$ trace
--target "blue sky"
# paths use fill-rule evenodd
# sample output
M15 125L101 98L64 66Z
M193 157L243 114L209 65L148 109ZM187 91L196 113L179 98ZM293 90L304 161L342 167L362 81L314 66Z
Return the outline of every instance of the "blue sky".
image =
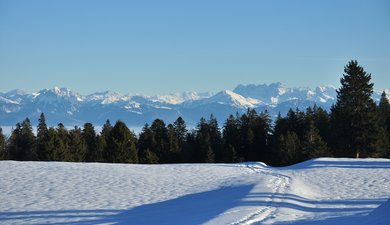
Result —
M354 0L348 1L292 0L205 1L201 0L191 1L154 1L150 0L140 1L59 0L9 1L0 0L0 92L18 88L31 92L55 86L67 87L84 94L106 90L124 93L161 94L179 91L216 91L233 88L238 84L259 84L279 81L289 86L306 86L313 87L320 84L332 84L338 87L343 68L350 59L356 59L372 76L376 89L390 88L390 1L366 0Z

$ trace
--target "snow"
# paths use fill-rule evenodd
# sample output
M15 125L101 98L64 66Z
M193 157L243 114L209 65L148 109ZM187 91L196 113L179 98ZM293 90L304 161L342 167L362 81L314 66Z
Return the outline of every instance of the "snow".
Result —
M199 93L191 91L189 92L178 92L167 95L158 95L153 97L153 99L157 99L156 100L161 102L175 105L180 104L187 101L192 101L199 100L204 98L208 98L212 96L212 93L208 92L204 93Z
M343 159L321 158L288 167L274 168L261 163L221 164L193 164L147 165L82 163L0 161L0 224L45 224L49 223L70 224L229 224L290 224L299 225L352 224L356 225L371 224L381 225L390 224L390 199L390 159Z
M211 97L200 100L198 104L202 105L203 104L215 103L215 102L222 105L231 105L236 107L245 109L249 108L253 108L263 103L262 102L261 100L255 99L249 97L247 98L240 95L230 90L226 90L218 93Z

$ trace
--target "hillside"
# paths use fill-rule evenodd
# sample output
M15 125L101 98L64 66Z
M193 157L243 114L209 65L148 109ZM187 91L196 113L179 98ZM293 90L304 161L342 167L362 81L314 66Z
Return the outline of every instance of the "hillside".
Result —
M390 218L388 214L390 191L390 159L343 159L321 158L288 167L273 168L261 163L223 164L192 164L146 165L80 163L0 161L0 224L45 224L49 223L70 224L231 224L288 224L301 225L312 224L316 225L333 224L390 224Z

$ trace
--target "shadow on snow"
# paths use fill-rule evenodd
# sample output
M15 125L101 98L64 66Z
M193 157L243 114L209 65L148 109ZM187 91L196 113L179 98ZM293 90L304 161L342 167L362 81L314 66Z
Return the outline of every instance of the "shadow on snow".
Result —
M139 225L148 224L167 224L171 225L178 224L183 224L192 225L205 223L231 208L243 206L254 206L256 207L269 206L292 209L308 212L313 212L335 214L342 212L348 212L352 216L345 216L314 221L309 219L306 221L297 221L291 224L298 224L302 225L311 224L339 224L345 221L358 221L373 209L366 206L383 203L386 199L363 199L341 200L314 200L306 199L296 195L290 194L260 193L249 193L255 185L244 185L246 186L226 187L216 190L193 194L188 195L174 199L140 206L126 210L70 210L48 211L14 212L0 212L0 223L5 222L16 223L37 221L39 224L52 223L68 225L73 224L79 224L83 225L92 224L135 224Z

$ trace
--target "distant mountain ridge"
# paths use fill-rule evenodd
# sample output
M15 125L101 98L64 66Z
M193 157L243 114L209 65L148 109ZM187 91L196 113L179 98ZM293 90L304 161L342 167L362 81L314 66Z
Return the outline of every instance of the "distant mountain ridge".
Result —
M30 94L20 90L14 90L4 93L0 93L0 126L12 126L28 117L35 125L41 112L45 113L48 125L54 126L61 122L66 125L73 126L89 122L100 125L108 119L114 122L119 119L125 122L130 126L141 126L152 121L158 117L168 123L173 121L181 115L190 126L195 125L201 117L209 118L210 114L216 116L222 123L229 115L244 112L249 108L254 108L259 112L267 109L273 119L280 112L283 116L291 108L305 109L316 104L328 110L335 101L337 96L335 87L330 85L318 86L313 90L307 87L291 88L279 83L272 84L248 85L239 85L232 90L226 90L216 93L181 92L165 95L148 96L140 95L125 95L111 91L99 92L88 95L83 95L66 88L44 89L34 93ZM381 91L375 91L373 95L374 100L379 101ZM390 94L389 88L386 94Z

